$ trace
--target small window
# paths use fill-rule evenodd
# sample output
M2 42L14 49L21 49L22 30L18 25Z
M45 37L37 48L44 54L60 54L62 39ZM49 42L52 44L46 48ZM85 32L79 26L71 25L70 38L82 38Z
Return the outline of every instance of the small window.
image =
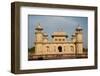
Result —
M49 52L49 46L45 46L47 47L47 52Z
M74 52L74 47L73 46L70 47L72 52L73 50Z
M57 41L57 39L54 40Z
M49 46L46 47L49 48Z
M58 40L61 41L61 39Z
M65 41L65 39L62 40Z

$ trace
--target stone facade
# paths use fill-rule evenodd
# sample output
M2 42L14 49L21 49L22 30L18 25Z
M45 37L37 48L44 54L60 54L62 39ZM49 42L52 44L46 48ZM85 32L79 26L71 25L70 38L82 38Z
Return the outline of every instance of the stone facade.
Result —
M69 42L68 37L66 33L67 32L62 31L54 32L51 37L52 37L52 40L49 40L48 38L48 34L43 32L43 30L46 30L42 28L40 24L39 23L35 29L35 43L34 41L35 45L35 53L33 54L38 55L43 55L58 54L83 54L83 37L82 28L79 26L76 28L74 34L73 33L72 37L70 41Z

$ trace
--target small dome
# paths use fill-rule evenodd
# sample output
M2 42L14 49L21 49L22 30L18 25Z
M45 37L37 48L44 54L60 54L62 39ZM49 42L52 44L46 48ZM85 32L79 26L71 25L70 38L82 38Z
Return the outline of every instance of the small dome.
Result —
M37 30L42 30L43 29L40 24L40 22L36 27Z
M78 27L77 26L76 30L82 30L82 28L79 24Z
M46 33L44 33L44 36L48 36L48 34Z
M82 27L80 26L78 26L77 29L82 29Z
M37 27L38 28L42 28L39 24Z
M71 37L75 37L75 33L71 35L73 36Z

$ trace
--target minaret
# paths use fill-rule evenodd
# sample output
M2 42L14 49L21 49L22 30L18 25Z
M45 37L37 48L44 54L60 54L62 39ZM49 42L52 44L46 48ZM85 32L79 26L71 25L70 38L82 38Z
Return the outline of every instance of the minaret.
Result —
M43 37L43 42L48 42L48 37L47 33L44 33L43 35L44 39Z
M71 37L72 42L74 42L75 44L76 40L76 36L75 33L72 35L72 39Z
M43 47L42 45L43 41L43 29L39 23L35 29L36 30L35 33L35 54L42 54L42 53L43 49L42 51Z
M76 29L76 54L82 54L83 52L83 34L82 30L83 30L78 24L78 27Z
M47 44L47 45L43 47L43 49L44 53L42 54L49 54L50 50L48 43L49 42L48 39L48 35L49 34L45 33L43 35L43 43L46 44Z

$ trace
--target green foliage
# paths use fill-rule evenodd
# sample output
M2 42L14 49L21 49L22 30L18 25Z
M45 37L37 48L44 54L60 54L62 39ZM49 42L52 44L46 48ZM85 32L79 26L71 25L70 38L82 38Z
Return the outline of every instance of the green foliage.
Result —
M34 53L35 51L35 47L31 47L33 48L28 48L28 50L30 53Z

